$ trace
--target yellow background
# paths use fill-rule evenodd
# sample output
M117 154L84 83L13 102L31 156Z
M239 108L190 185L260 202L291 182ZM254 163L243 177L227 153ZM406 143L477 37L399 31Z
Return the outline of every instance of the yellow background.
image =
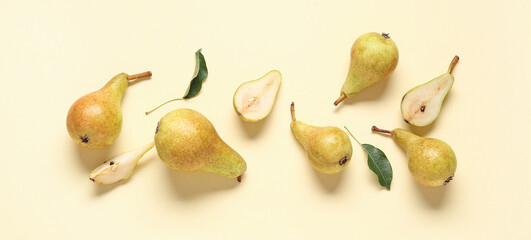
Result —
M531 129L529 69L531 65L530 1L318 1L8 1L0 2L0 106L1 112L0 239L328 239L502 239L531 238L530 135ZM152 150L140 161L140 165L130 180L111 186L96 185L87 178L90 171L105 160L119 153L139 147L152 139L157 121L167 112L182 107L193 108L208 117L224 140L246 159L248 168L242 183L212 174L175 172L166 167ZM384 190L368 167L366 154L353 141L353 159L347 169L340 174L329 176L318 173L312 169L302 149L290 133L289 103L295 100L298 119L314 125L348 126L358 139L381 148L391 160L394 174L391 191ZM67 110L76 99L103 86L115 73L153 71L153 79L130 85L123 100L123 129L116 143L100 151L79 148L69 139L65 125ZM372 124L384 128L402 127L424 136L443 139L452 146L459 159L455 179L447 187L429 188L418 186L409 174L405 155L389 137L370 132ZM374 86L336 108L332 104L337 97L348 70L350 47L359 35L371 31L388 32L399 48L400 58L397 69L389 79ZM454 71L455 83L436 122L427 128L411 128L402 121L399 108L400 100L406 91L445 72L455 53L461 58ZM244 123L236 117L232 104L233 91L243 82L258 78L274 68L283 73L283 82L274 108L268 118L257 124ZM194 52L203 48L210 74L199 96L188 101L171 103L146 117L144 112L169 99L183 95L193 74L195 63Z

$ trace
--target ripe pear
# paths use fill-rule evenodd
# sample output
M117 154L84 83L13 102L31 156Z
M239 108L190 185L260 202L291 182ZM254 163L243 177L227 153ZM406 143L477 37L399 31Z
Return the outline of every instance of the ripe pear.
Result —
M66 122L68 133L74 142L84 147L91 148L101 148L113 144L119 135L122 127L122 115L120 107L121 101L129 82L136 79L150 77L152 72L145 72L140 74L130 75L121 73L112 78L107 84L97 91L90 93L78 99L70 108L68 112Z
M293 134L297 140L302 146L307 154L311 164L317 171L327 174L333 174L342 171L350 162L352 154L352 145L348 136L344 131L336 127L319 127L310 125L296 120L294 110L294 104L292 101L291 106L291 111L292 121L290 126Z
M452 61L447 72L432 80L416 87L410 90L403 96L401 104L401 110L404 120L408 123L417 126L427 126L436 120L441 110L445 98L452 87L454 80L452 73L452 71L459 59L459 57L455 56Z
M455 154L451 147L443 141L438 139L421 137L414 134L403 129L398 128L391 131L380 129L374 126L373 125L372 130L378 132L391 134L391 136L396 143L405 151L408 159L408 166L411 174L418 183L425 186L436 186L445 185L452 180L456 170L457 162Z
M178 109L169 113L162 117L158 124L154 138L157 152L161 160L169 167L175 170L183 172L209 172L241 180L241 176L247 169L246 163L241 156L221 139L211 122L204 116L198 112L190 109Z
M268 116L272 109L282 80L282 77L279 71L275 70L269 72L265 75L258 79L246 82L239 86L234 95L233 100L234 109L239 117L243 120L249 122L256 122L261 120Z
M346 98L350 98L375 83L385 79L394 71L398 63L399 57L398 49L396 45L389 35L385 33L380 34L372 32L361 35L356 41L355 41L351 49L351 59L349 71L346 79L341 90L340 96L334 103L336 106Z

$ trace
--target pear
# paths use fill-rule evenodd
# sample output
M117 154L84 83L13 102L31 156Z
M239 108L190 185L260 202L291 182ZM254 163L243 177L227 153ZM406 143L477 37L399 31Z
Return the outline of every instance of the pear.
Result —
M155 144L154 142L151 142L138 149L120 154L106 161L101 165L94 170L92 172L89 177L90 180L101 184L112 184L129 178L133 173L135 169L138 162L145 153L152 149Z
M269 72L260 78L259 79L246 82L239 86L234 95L233 100L234 109L239 117L243 120L249 122L256 122L261 120L268 116L272 109L275 102L277 93L280 87L282 77L279 71L275 70Z
M352 154L352 145L348 136L344 131L336 127L319 127L310 125L296 119L294 109L294 103L292 102L290 107L292 120L290 127L293 134L297 140L302 146L307 154L313 168L320 172L327 174L333 174L342 171L350 162Z
M341 90L340 96L334 103L336 106L346 98L350 98L375 83L385 79L394 71L398 63L399 57L398 49L396 45L389 35L385 33L380 34L372 32L360 36L354 43L351 49L351 59L349 71L346 79Z
M122 127L122 115L120 107L122 98L130 81L142 78L150 77L152 75L150 71L133 75L121 73L112 78L107 84L97 91L90 93L78 99L69 109L66 122L68 133L74 142L84 147L91 148L101 148L113 144L119 135Z
M448 144L441 140L432 138L424 138L416 135L403 129L398 128L391 131L380 129L373 125L372 130L373 131L390 134L393 139L406 153L408 161L408 166L411 174L418 183L425 186L436 186L445 185L450 182L453 178L456 170L457 162L455 154L451 147Z
M217 174L232 178L237 178L241 182L241 176L247 169L246 163L241 156L221 139L211 122L204 116L198 112L190 109L178 109L169 113L162 117L158 124L154 138L157 151L160 158L166 165L172 169L183 172L208 172Z
M459 59L459 57L455 56L452 61L447 72L432 80L416 87L408 91L403 97L401 103L401 110L404 120L408 123L417 126L427 126L436 120L441 110L445 98L453 85L454 79L452 71Z

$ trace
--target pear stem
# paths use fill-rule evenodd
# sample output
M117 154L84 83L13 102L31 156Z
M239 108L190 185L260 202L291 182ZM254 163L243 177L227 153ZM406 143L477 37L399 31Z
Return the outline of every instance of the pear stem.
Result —
M363 147L362 145L356 138L349 130L345 125L344 127L349 134L359 145Z
M381 129L375 126L372 126L371 130L376 132L385 133L393 135L395 133L392 131Z
M451 74L455 66L459 59L460 58L456 55L455 55L449 67L448 72L450 74Z
M291 114L292 122L296 122L295 111L294 106L294 102L292 102L290 106L290 110Z
M164 105L170 102L180 100L184 100L184 98L178 98L174 99L167 101L164 103L149 111L145 112L146 116L147 115L151 113Z
M150 71L145 71L147 72L137 73L139 74L129 75L127 76L127 80L130 81L135 80L141 78L148 78L152 76L152 72Z
M335 107L336 106L341 102L347 97L342 91L341 94L339 98L334 102Z

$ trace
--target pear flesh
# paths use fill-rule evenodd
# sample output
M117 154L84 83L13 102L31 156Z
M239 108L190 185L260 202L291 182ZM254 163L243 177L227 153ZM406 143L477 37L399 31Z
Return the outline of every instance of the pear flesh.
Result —
M398 128L393 130L394 131L383 130L373 126L372 130L378 132L391 134L391 136L396 143L405 151L408 161L408 165L411 175L414 177L415 181L422 185L434 187L448 184L453 178L456 170L457 162L455 153L447 143L441 140L432 138L424 138L416 135L403 129Z
M340 96L334 103L336 106L346 98L351 98L366 88L374 84L387 78L395 69L398 63L399 55L397 46L387 33L380 34L373 32L362 35L355 41L351 49L351 58L349 70L345 81L341 90Z
M120 154L106 161L95 169L92 172L89 177L90 180L101 184L112 184L129 178L133 173L136 167L138 162L144 154L154 147L155 143L151 142L138 149Z
M416 87L410 90L403 96L401 104L401 110L404 120L408 123L417 126L427 126L436 120L441 110L445 98L454 83L454 78L451 73L455 65L459 59L459 57L455 56L451 64L448 72L426 83Z
M129 81L137 79L151 76L151 72L139 73L141 74L129 75L121 73L112 78L106 85L99 90L88 94L78 99L69 109L66 122L68 133L74 142L84 147L91 148L101 148L113 144L120 134L122 126L122 113L120 108L123 95L128 86Z
M291 130L296 139L303 147L308 156L308 157L313 168L320 172L327 174L334 174L342 171L350 162L352 155L352 145L348 136L344 131L336 127L319 127L310 125L296 120L294 112L294 102L291 105L292 122L290 125Z
M261 120L268 116L272 109L282 80L282 77L279 71L273 70L257 80L246 82L239 86L234 95L233 100L234 109L239 117L243 120L249 122L256 122Z
M158 155L165 164L172 169L183 172L209 172L240 180L241 175L246 171L246 163L241 156L221 139L211 122L204 116L198 112L190 109L177 109L167 114L161 118L157 127L154 139Z

